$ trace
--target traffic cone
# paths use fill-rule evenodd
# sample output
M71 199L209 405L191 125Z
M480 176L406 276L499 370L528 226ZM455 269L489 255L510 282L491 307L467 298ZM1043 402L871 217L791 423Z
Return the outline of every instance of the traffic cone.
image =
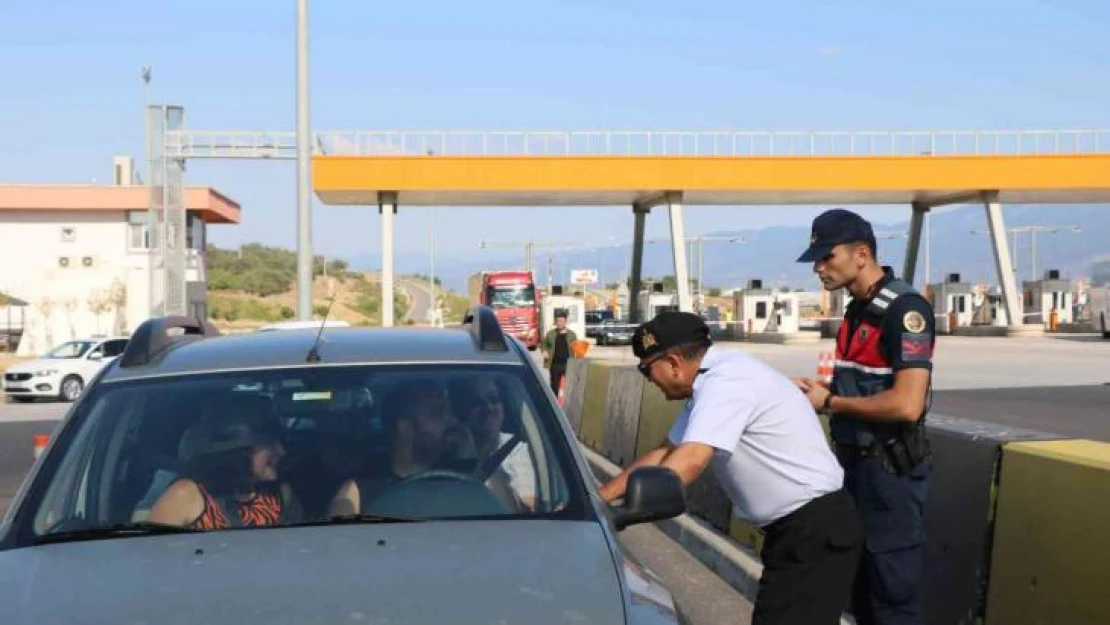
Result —
M49 441L49 435L37 435L33 437L34 460L38 460Z
M821 352L819 356L819 362L817 370L817 377L820 382L826 385L830 385L832 381L835 362L832 352Z

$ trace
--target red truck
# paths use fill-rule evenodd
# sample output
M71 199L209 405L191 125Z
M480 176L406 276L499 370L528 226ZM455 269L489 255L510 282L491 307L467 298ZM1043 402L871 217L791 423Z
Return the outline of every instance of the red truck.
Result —
M491 307L504 331L515 336L531 350L536 349L540 340L538 324L538 301L533 274L529 271L483 271L471 276L468 280L468 290L469 300L472 305L485 305Z

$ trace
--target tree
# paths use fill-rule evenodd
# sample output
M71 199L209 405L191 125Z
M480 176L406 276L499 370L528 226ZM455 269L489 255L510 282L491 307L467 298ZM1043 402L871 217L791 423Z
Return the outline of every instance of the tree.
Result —
M52 315L55 305L54 300L49 297L43 297L37 302L36 307L43 319L44 333L48 349L54 346Z
M117 278L113 282L108 291L108 300L110 304L114 309L114 333L119 336L125 335L127 327L126 311L127 297L127 290L122 281Z
M109 290L91 290L87 299L87 306L90 312L95 316L96 322L96 333L101 333L101 317L112 309Z

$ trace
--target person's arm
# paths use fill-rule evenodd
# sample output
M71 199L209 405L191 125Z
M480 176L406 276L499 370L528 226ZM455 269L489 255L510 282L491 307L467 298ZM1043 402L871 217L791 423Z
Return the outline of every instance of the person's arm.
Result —
M634 469L644 466L656 466L662 464L670 452L675 449L675 445L669 440L665 440L660 445L643 455L602 486L599 492L605 501L611 502L622 497L626 491L628 477Z
M328 516L340 516L358 514L360 507L360 495L358 487L354 480L347 480L340 488L330 504L328 510Z
M198 488L192 480L182 479L173 483L157 500L153 506L148 517L148 522L180 526L184 526L198 518L204 511L204 503Z
M895 309L888 312L884 319L881 348L894 372L894 383L892 388L868 397L851 397L833 396L827 406L830 412L872 422L912 422L917 420L924 411L932 372L932 354L935 341L935 321L931 307L922 297L904 296L895 303ZM830 392L809 379L803 378L799 383L816 410L822 411Z

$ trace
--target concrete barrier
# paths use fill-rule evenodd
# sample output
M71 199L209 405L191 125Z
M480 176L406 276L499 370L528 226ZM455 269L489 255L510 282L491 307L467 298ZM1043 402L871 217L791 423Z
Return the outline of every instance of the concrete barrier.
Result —
M603 442L605 430L605 422L608 411L610 372L614 363L597 360L586 360L588 369L586 376L584 387L583 407L579 432L579 439L592 449L603 453Z
M993 623L1055 622L1058 614L1069 616L1061 622L1084 622L1088 615L1106 614L1071 595L1046 593L1060 584L1044 584L1044 575L1060 575L1068 559L1052 560L1053 541L1073 541L1070 552L1081 550L1088 564L1081 574L1110 588L1110 578L1093 566L1110 562L1109 541L1103 537L1110 521L1110 444L1095 449L1086 444L1074 449L1059 450L1061 436L941 415L929 415L928 427L934 455L926 518L925 578L927 601L927 622L931 625L983 623L984 614ZM622 467L664 441L683 403L667 401L655 386L645 382L633 365L594 361L585 375L581 438L585 446ZM763 531L733 517L728 499L710 470L687 489L688 513L699 521L701 530L717 532L718 542L698 540L691 552L716 571L721 556L706 553L709 544L729 545L754 557L763 546ZM1070 489L1032 479L1030 471L1046 465L1058 480L1072 480ZM1031 610L1008 611L993 604L1007 605L1009 594L1025 591ZM1029 506L1039 506L1036 523L1056 523L1051 532L1020 520ZM1075 579L1066 585L1074 595L1076 588L1094 588ZM1034 544L1038 559L1027 555L1021 544ZM1086 458L1085 463L1067 461L1065 451ZM1040 581L1041 593L1030 591L1031 579ZM671 537L682 537L686 531L670 527ZM1022 619L1038 612L1047 616L1039 620ZM1099 595L1086 591L1084 601L1093 601ZM1088 511L1101 513L1096 519L1084 516ZM1057 495L1051 498L1040 492L1046 488ZM741 588L751 587L751 579L738 584ZM1023 557L1020 567L1012 562ZM828 437L828 424L821 423ZM1010 572L1000 577L1000 568ZM1066 612L1064 606L1079 606ZM1089 486L1101 478L1100 486Z
M1003 449L986 615L988 625L1038 623L1099 624L1110 623L1110 546L1110 444L1081 440L1009 443Z
M635 460L637 440L640 422L641 406L645 379L635 367L618 366L610 368L610 374L606 412L603 418L604 431L603 442L599 451L608 459L620 466L626 466Z
M589 361L584 359L569 359L566 376L566 389L565 400L563 409L574 432L580 434L587 376Z

